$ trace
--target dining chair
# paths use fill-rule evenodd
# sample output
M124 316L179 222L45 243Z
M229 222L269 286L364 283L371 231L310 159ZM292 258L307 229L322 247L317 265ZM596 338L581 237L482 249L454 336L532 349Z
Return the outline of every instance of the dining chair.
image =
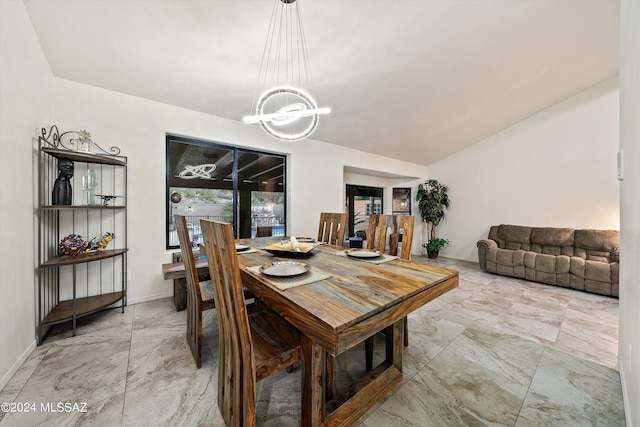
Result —
M321 212L319 226L317 241L327 243L331 245L344 246L344 237L347 218L347 213L333 213Z
M405 260L410 260L411 256L411 249L415 219L415 217L410 215L390 215L391 234L390 235L389 254L393 255ZM371 233L373 223L377 224L378 231L385 236L384 241L377 240L375 247L378 251L380 247L384 248L386 244L386 230L388 222L386 216L380 215L386 218L378 218L370 221L370 225L369 232ZM373 349L374 337L372 336L365 340L365 363L367 371L371 371L373 362ZM408 330L408 317L403 317L404 329L404 341L403 343L405 347L409 345ZM402 244L399 256L397 249L401 239ZM383 248L380 252L384 252Z
M367 245L367 249L379 251L381 253L385 252L387 245L387 215L375 214L369 215L369 223Z
M196 267L190 238L187 226L186 217L179 215L174 215L174 218L184 265L185 265L187 296L187 330L186 337L197 367L201 368L202 340L202 311L215 308L215 304L211 280L204 281L200 282Z
M201 226L210 273L212 277L219 324L218 367L218 405L227 426L254 426L256 419L256 383L261 380L301 360L300 335L296 329L271 310L265 309L248 315L244 302L243 290L232 228L231 224L201 219Z
M415 219L415 217L410 215L392 215L391 218L389 244L389 254L400 257L402 259L407 260L411 260L411 249ZM400 251L398 251L398 247L400 247Z

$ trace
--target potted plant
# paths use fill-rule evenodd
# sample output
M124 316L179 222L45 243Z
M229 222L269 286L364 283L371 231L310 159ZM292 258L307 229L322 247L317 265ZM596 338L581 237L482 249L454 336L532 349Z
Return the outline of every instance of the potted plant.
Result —
M427 251L429 258L437 258L439 252L445 244L450 242L446 239L437 238L436 232L436 228L445 217L445 209L449 207L450 201L447 193L448 187L441 184L435 179L427 179L424 183L419 185L416 197L421 218L427 225L429 229L429 238L428 242L422 245Z

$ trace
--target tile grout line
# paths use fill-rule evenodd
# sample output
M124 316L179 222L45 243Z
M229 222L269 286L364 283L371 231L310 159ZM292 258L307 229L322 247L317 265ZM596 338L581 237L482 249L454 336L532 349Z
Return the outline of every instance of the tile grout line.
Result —
M531 391L531 386L537 374L540 367L540 364L544 355L548 350L548 346L543 345L543 350L540 354L540 356L536 365L536 369L532 376L522 401L521 405L514 423L514 427L518 424L518 420L520 419L520 415L524 407L526 401Z
M125 381L123 395L123 401L121 415L120 423L121 427L125 426L124 425L124 414L126 406L126 395L128 382L129 370L131 355L132 340L135 318L135 304L131 307L133 311L132 315L131 328L129 338L129 347L128 352L127 363L125 373Z

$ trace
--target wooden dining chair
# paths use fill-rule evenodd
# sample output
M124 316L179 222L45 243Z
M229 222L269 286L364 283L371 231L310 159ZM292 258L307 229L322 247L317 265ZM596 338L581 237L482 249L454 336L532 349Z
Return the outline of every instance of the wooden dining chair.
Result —
M371 233L372 227L372 223L376 223L379 232L385 235L384 241L377 241L375 247L378 251L380 247L384 248L386 244L386 233L387 225L390 225L391 231L389 242L389 249L388 253L395 256L399 256L399 259L410 260L411 256L411 249L415 219L415 217L410 215L391 215L388 221L386 216L382 215L386 218L381 218L370 221L370 225L369 232ZM367 371L372 370L373 358L373 349L374 337L372 336L365 340L365 362ZM408 329L408 317L403 317L404 329L404 346L409 346ZM398 247L401 239L402 246L398 255ZM384 252L383 248L380 252ZM381 228L384 227L384 232Z
M385 252L387 244L387 234L388 230L387 219L387 215L375 214L369 215L369 223L367 245L367 249L379 251L381 253Z
M300 334L296 329L275 313L267 309L248 315L244 302L243 290L232 228L231 224L217 222L203 219L201 223L206 254L214 287L214 296L218 312L219 334L218 359L218 405L227 426L254 426L256 419L255 399L257 382L293 364L301 359Z
M197 367L201 368L202 340L202 312L215 307L212 284L210 280L200 282L196 267L187 225L186 218L181 215L174 215L175 222L186 275L187 301L187 330L186 337Z
M347 218L347 213L333 213L321 212L320 217L318 236L317 241L327 243L333 245L344 246L344 237Z

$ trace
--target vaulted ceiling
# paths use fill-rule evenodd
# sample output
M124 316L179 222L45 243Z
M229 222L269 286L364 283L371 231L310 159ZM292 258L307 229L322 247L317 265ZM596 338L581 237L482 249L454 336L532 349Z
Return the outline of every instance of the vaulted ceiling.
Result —
M314 139L426 165L430 165L556 103L618 74L619 0L299 0L313 75L314 95L320 105L332 107L332 114L322 117ZM240 121L249 113L274 0L23 0L54 76Z

